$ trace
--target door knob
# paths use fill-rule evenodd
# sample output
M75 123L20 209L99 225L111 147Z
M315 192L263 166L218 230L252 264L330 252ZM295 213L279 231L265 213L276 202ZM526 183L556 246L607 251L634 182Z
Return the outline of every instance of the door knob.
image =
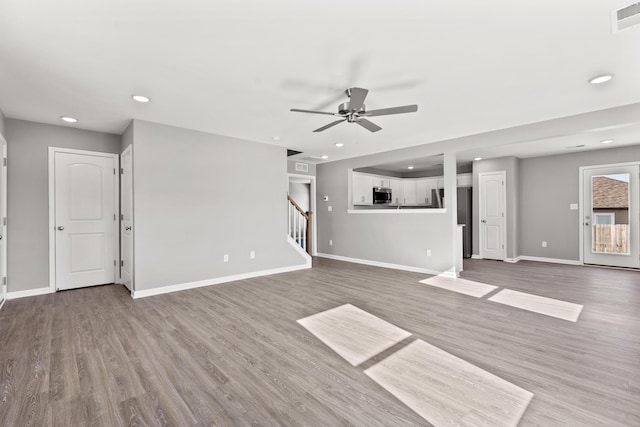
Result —
M64 226L58 226L57 229L61 231L64 230Z
M486 220L482 219L484 220L481 220L482 223L486 223Z
M127 231L131 230L131 226L126 226L125 229L125 231Z

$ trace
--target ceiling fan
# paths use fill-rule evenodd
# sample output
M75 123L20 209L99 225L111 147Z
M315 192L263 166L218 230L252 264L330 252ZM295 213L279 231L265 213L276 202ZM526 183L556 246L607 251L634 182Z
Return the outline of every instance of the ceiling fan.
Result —
M343 122L355 123L372 132L376 132L383 129L366 118L370 117L405 113L416 112L418 108L417 104L367 111L364 104L364 101L369 91L366 89L354 87L346 90L346 95L351 99L339 105L337 113L298 109L292 109L289 111L317 114L330 115L342 118L341 119L330 123L315 130L312 132L321 132Z

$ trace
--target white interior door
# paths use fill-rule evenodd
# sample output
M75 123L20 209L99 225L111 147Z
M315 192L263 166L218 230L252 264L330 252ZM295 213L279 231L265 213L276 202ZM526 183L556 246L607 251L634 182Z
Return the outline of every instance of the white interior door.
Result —
M487 259L504 260L505 256L505 245L506 237L505 214L506 205L505 194L505 182L506 174L503 170L499 172L485 173L479 174L479 195L480 225L479 238L480 258Z
M68 289L116 282L117 224L116 181L117 156L97 153L93 155L54 151L54 191L55 285L57 289Z
M121 153L121 252L121 262L120 273L122 283L131 291L133 291L133 227L132 172L132 149L130 145Z
M640 268L639 200L640 196L639 181L640 165L630 165L584 168L583 173L583 263L592 264L626 267Z

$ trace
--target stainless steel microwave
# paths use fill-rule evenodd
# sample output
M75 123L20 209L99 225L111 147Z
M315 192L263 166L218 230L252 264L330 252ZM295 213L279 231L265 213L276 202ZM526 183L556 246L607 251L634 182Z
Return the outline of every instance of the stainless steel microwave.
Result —
M391 203L392 199L392 192L391 188L381 187L373 187L373 204L387 204Z

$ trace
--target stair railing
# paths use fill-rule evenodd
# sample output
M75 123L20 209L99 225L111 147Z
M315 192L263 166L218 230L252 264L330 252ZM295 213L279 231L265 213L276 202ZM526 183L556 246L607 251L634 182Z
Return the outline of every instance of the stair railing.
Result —
M287 194L288 204L288 235L310 255L311 255L311 222L312 212L306 212L300 208L300 206Z

